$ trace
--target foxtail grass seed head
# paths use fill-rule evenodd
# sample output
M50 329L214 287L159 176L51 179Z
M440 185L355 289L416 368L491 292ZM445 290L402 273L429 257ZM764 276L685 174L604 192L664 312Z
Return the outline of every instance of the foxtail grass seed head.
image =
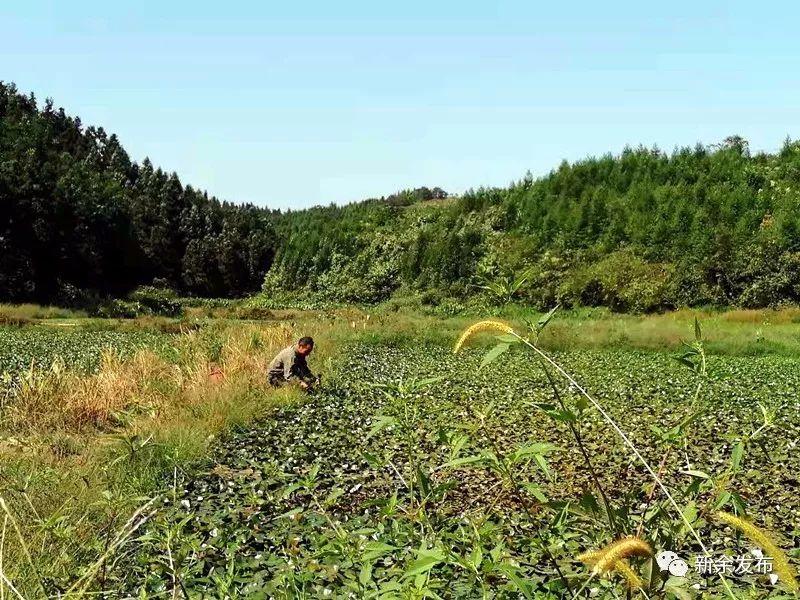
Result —
M725 512L716 512L717 519L740 531L749 539L763 550L772 560L773 571L786 586L796 593L800 591L795 571L789 562L787 555L780 549L769 534L747 520Z
M614 562L609 569L616 572L624 578L631 589L644 589L644 582L640 576L634 571L623 558ZM588 565L596 565L608 549L585 552L577 557L580 561Z
M483 331L487 331L491 330L503 332L509 334L515 334L513 328L506 324L495 320L485 320L474 324L466 329L459 338L454 347L454 354L459 352L464 343L471 337L477 333Z
M652 550L649 544L640 538L634 537L626 537L607 546L601 552L592 571L599 574L613 569L615 564L619 561L630 556L652 556Z
M592 550L583 553L577 556L577 560L584 563L591 565L595 564L599 559L602 555L602 551L596 550Z
M621 560L614 563L614 570L624 578L631 589L643 589L645 586L644 582L640 576L630 567L626 561Z

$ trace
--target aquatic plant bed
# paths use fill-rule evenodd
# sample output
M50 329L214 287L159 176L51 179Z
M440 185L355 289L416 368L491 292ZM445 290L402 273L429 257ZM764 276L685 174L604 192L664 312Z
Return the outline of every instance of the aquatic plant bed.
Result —
M56 359L60 360L66 367L88 372L96 370L100 363L103 350L113 350L124 356L128 356L143 348L166 349L170 343L170 336L149 331L123 331L103 330L95 331L73 328L48 326L0 327L0 375L4 374L15 375L34 366L36 368L49 368Z
M351 348L324 387L303 401L281 407L255 427L221 440L210 460L189 473L179 473L156 504L158 508L115 561L103 589L124 588L129 594L225 597L478 597L589 597L624 597L625 581L614 574L590 578L591 569L576 557L625 535L637 534L656 550L669 549L689 560L701 550L683 520L689 521L713 555L748 553L753 544L713 518L716 511L745 512L758 525L773 532L795 562L800 539L800 502L798 495L800 416L798 363L786 358L708 358L708 376L702 380L668 354L609 351L564 353L552 355L611 415L662 477L685 517L674 511L642 466L595 410L563 379L558 386L562 407L535 357L516 348L482 368L483 350L468 350L458 355L443 347L406 348L367 345ZM631 564L647 583L648 597L721 597L723 593L719 578L690 571L685 578L661 574L653 559L643 558ZM755 598L782 593L765 574L731 575L729 584ZM676 435L674 429L695 407L700 413ZM577 445L569 425L578 429L585 449ZM600 486L588 468L586 452ZM605 510L604 492L612 509Z

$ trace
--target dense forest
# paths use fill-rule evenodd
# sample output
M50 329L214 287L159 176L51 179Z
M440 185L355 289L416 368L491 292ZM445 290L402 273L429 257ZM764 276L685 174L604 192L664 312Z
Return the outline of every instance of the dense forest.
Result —
M714 146L677 149L671 153L643 147L561 166L542 178L527 176L506 188L478 189L453 198L438 188L422 188L353 204L284 212L218 201L145 161L132 162L116 137L71 117L48 101L39 107L33 96L24 96L12 85L0 84L0 301L79 303L91 297L125 296L140 285L153 285L191 296L237 297L257 292L262 302L279 304L292 297L322 302L417 302L458 309L473 303L523 302L545 308L557 303L643 311L699 304L759 306L800 300L800 143L787 141L777 154L751 154L746 141L735 135Z
M34 97L19 94L13 85L0 85L0 301L76 302L87 293L123 295L140 284L158 283L190 294L224 296L244 294L259 287L274 255L276 241L270 213L255 207L225 203L181 183L177 175L163 172L146 159L139 165L131 160L115 135L108 135L102 128L84 127L80 120L55 109L49 100L39 109Z
M746 141L734 135L715 147L682 148L670 154L654 149L626 149L621 155L587 159L571 165L566 163L540 180L528 176L505 189L476 189L454 199L418 203L399 208L376 202L303 211L276 223L280 244L265 283L265 299L279 295L281 290L304 289L329 301L374 302L394 297L447 307L454 311L472 303L524 302L542 308L555 305L608 306L616 310L649 311L689 305L735 305L756 307L800 301L800 144L787 141L779 153L751 155Z

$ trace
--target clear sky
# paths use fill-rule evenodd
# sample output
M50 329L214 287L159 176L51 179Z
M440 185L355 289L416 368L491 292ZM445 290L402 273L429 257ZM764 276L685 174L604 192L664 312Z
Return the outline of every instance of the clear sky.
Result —
M134 159L144 158L223 199L282 208L345 202L423 185L457 192L482 185L504 185L529 171L543 175L564 159L573 160L641 143L671 150L677 145L713 143L733 133L749 139L753 149L776 150L786 136L800 137L800 3L742 1L586 2L348 1L301 2L245 1L10 1L0 3L0 78L42 98L49 97L72 114L117 134Z

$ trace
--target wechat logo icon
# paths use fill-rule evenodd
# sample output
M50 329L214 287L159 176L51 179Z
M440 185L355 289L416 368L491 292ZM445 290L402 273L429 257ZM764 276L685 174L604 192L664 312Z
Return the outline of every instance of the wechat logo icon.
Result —
M688 564L675 553L671 551L663 550L656 557L656 561L659 567L662 572L669 572L671 576L681 577L685 577L689 569Z

